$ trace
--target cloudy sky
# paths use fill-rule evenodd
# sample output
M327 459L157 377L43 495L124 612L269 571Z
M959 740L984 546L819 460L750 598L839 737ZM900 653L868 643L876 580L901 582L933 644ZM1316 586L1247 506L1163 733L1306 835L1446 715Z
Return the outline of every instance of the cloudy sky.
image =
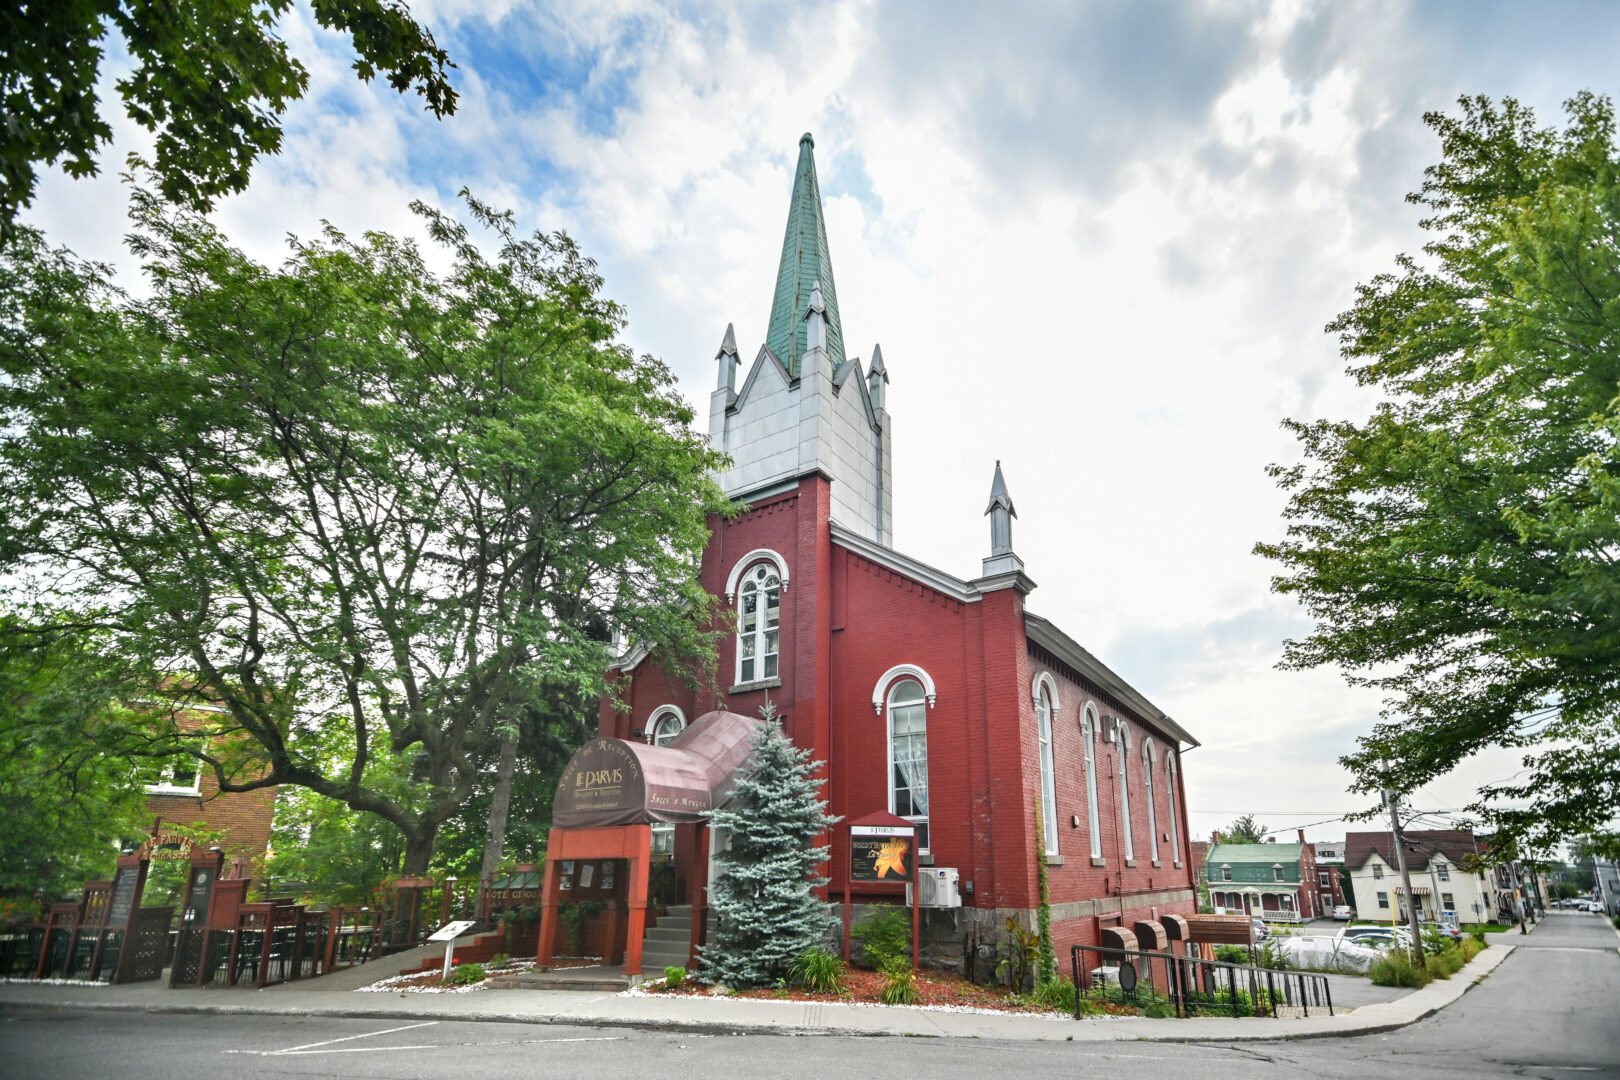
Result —
M438 123L413 99L353 79L345 39L318 30L301 6L280 28L313 75L310 94L288 114L286 144L216 216L242 247L275 261L287 232L310 236L324 217L343 230L415 231L407 205L415 197L451 207L461 187L515 211L526 228L568 230L601 265L609 294L629 307L628 342L663 358L705 410L721 333L733 321L745 358L763 341L799 135L813 131L848 354L865 357L880 342L891 375L897 547L947 571L970 578L989 547L983 511L996 458L1019 508L1014 541L1038 587L1029 606L1065 628L1203 741L1185 767L1194 831L1202 835L1244 811L1318 839L1344 833L1334 816L1357 806L1336 759L1375 718L1379 702L1328 673L1277 672L1281 639L1310 629L1295 605L1269 593L1270 567L1249 552L1255 541L1279 537L1282 499L1263 469L1296 454L1280 419L1364 416L1371 401L1349 383L1324 324L1352 301L1353 288L1421 244L1416 209L1403 202L1438 151L1420 117L1469 93L1519 97L1550 124L1576 90L1616 93L1620 9L1609 3L876 3L862 2L669 6L636 0L436 0L411 4L458 64L459 113ZM146 142L125 123L97 181L48 176L30 218L55 240L125 266L119 162ZM1461 807L1476 784L1515 773L1516 759L1499 754L1413 795L1422 809Z

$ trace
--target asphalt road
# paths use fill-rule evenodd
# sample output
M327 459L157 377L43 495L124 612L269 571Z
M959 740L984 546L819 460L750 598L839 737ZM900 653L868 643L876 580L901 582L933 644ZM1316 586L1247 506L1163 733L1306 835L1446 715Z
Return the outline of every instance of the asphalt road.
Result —
M635 1030L454 1022L273 1018L264 1016L147 1014L16 1010L0 1013L0 1077L100 1080L153 1077L189 1080L247 1077L423 1078L427 1080L523 1080L751 1078L977 1080L1015 1069L1019 1076L1241 1080L1317 1077L1363 1080L1516 1076L1564 1079L1620 1075L1620 940L1599 917L1558 913L1513 944L1522 946L1477 987L1435 1017L1388 1035L1233 1046L1157 1043L1004 1043L985 1040L753 1036L710 1037Z

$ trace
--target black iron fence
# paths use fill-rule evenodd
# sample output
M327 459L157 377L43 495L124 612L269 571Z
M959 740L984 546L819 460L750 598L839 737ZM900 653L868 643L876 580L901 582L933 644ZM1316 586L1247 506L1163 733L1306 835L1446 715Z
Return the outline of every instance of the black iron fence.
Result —
M1146 1010L1158 1005L1166 1014L1183 1018L1205 1016L1306 1016L1319 1009L1333 1015L1329 980L1323 974L1272 969L1163 952L1074 945L1071 954L1078 1017L1084 1013L1087 1002L1118 1002Z

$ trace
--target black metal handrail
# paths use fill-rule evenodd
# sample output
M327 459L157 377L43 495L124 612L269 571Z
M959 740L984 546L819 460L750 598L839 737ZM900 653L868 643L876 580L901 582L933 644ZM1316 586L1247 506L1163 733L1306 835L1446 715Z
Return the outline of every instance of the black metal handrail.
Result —
M1122 971L1116 979L1123 999L1140 1000L1142 984L1156 989L1159 971L1163 973L1164 997L1181 1019L1208 1010L1230 1011L1232 1015L1277 1016L1279 1006L1305 1009L1325 1007L1333 1015L1330 984L1324 974L1273 969L1164 952L1075 945L1071 948L1073 979L1076 990L1076 1017L1080 1018L1083 996L1092 989L1094 966L1082 963L1082 955L1095 954L1101 962L1096 968L1114 966ZM1130 966L1128 975L1122 968Z

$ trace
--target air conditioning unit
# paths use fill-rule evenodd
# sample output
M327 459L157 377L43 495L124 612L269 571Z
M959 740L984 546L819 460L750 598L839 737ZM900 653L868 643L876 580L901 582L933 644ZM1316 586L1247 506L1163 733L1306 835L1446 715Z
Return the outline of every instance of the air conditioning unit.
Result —
M961 904L959 870L954 868L921 867L918 871L918 885L919 907L960 908Z

